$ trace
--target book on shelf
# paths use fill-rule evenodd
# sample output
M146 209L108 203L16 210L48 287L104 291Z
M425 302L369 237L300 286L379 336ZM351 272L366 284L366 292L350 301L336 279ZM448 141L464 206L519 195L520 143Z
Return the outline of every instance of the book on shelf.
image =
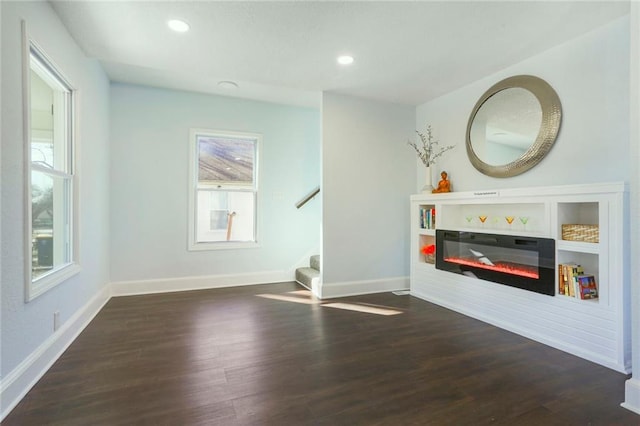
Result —
M420 229L435 229L435 208L420 208Z
M594 299L598 298L598 293L596 281L594 276L589 274L584 274L576 277L578 285L577 291L580 299Z
M558 268L558 294L563 295L565 295L565 276L563 266L562 264L559 264L557 270Z

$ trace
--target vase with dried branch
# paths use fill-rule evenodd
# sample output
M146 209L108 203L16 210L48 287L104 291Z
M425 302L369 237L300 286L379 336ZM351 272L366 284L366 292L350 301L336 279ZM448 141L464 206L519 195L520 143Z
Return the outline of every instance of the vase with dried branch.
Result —
M431 125L427 125L425 134L416 130L421 142L420 146L414 141L409 140L408 145L412 147L416 152L419 158L427 169L426 172L426 183L421 191L430 193L433 189L431 177L431 170L430 166L436 163L436 160L440 157L447 151L453 149L456 145L451 145L442 147L439 145L439 141L434 138Z

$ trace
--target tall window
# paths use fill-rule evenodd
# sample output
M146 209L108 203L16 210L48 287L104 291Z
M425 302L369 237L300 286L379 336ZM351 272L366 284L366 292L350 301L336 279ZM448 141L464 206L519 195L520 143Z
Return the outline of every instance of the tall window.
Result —
M31 195L30 212L30 220L27 232L28 249L27 256L30 272L27 284L26 299L30 300L76 273L78 269L74 262L74 228L73 223L74 201L73 142L73 90L57 69L34 44L30 42L27 76L28 82L25 86L25 100L28 106L28 116L26 120L25 133L27 141L26 155L30 170L27 180L27 189Z
M191 250L243 247L257 244L256 227L258 186L257 177L258 147L261 136L252 134L193 129L190 134L191 152L190 229L190 246Z

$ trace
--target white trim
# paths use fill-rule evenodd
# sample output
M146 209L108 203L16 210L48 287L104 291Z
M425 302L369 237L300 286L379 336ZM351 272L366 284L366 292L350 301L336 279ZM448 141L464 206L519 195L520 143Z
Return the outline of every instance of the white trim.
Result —
M31 116L30 109L31 105L30 96L31 91L30 84L30 44L27 29L26 21L22 20L21 25L22 51L22 104L24 167L24 180L23 203L25 215L25 220L23 226L23 233L25 240L24 249L24 268L25 274L24 291L25 303L33 299L32 292L33 277L32 270L32 234L32 204L31 193L32 189L31 172Z
M112 282L112 293L114 297L145 294L151 294L229 287L286 282L295 281L295 276L294 271L266 271L254 273L221 275L181 277Z
M221 250L244 249L248 249L261 248L262 246L259 242L225 241L221 241L219 242L204 242L196 243L188 247L188 251L206 251Z
M353 281L349 282L327 283L321 283L317 296L322 299L344 297L357 295L370 294L400 290L405 290L409 289L409 276L402 277L394 277L372 280Z
M31 286L29 293L30 301L66 280L77 274L81 271L81 267L76 263L69 263L33 280Z
M261 194L259 189L260 181L260 168L263 136L259 133L197 128L190 128L189 133L188 147L189 151L189 161L188 170L189 174L188 185L188 232L187 251L196 251L261 247L261 229L260 210L262 203ZM217 137L255 139L254 180L251 190L255 195L254 216L254 242L198 242L196 237L197 231L196 219L198 186L197 176L198 166L198 157L197 136L203 134Z
M24 263L25 273L24 292L25 302L29 302L50 289L60 284L79 272L80 268L78 262L79 241L78 214L78 180L76 174L75 154L77 117L76 116L76 90L53 60L49 57L36 41L29 36L26 21L21 20L22 52L23 141L24 149L24 176L25 188L23 199L25 212L24 233L25 240L24 251ZM58 266L41 278L34 279L32 268L33 257L32 252L32 183L31 176L33 171L37 171L69 181L68 208L69 246L70 244L68 264ZM50 169L31 163L31 89L30 84L32 67L32 63L46 76L47 84L55 83L59 90L67 92L68 98L66 123L69 127L66 137L66 158L64 170Z
M18 404L27 393L47 371L99 312L109 300L111 296L110 290L111 286L107 284L85 306L80 309L34 351L29 355L5 377L0 382L0 422Z
M640 380L632 378L625 382L625 401L621 405L622 407L634 412L640 414Z

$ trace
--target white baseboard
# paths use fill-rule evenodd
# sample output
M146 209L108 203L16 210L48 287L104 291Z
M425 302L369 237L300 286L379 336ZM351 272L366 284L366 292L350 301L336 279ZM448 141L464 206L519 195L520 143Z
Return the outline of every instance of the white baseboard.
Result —
M640 415L640 380L633 377L625 382L625 401L620 405L623 407Z
M240 286L295 281L295 272L291 270L289 271L270 271L242 274L201 276L183 277L114 282L112 284L112 293L113 297L122 296L161 293Z
M317 296L322 299L342 297L366 294L369 294L409 289L409 277L393 277L384 279L331 283L323 283L319 286L319 290Z
M110 285L105 285L102 290L91 299L85 306L80 309L34 351L6 376L2 380L0 384L0 421L5 418L27 393L47 371L99 312L111 297Z

